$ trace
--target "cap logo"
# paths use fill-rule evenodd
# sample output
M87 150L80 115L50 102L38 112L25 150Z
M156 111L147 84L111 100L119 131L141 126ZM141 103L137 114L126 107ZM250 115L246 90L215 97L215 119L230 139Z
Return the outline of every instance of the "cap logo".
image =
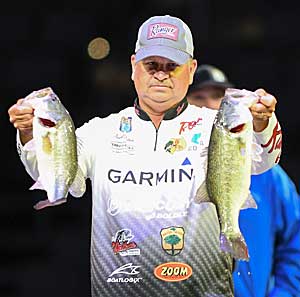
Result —
M171 24L163 23L157 23L155 24L151 24L148 29L148 32L147 39L160 38L165 38L170 39L176 41L178 40L178 33L179 31L177 26Z

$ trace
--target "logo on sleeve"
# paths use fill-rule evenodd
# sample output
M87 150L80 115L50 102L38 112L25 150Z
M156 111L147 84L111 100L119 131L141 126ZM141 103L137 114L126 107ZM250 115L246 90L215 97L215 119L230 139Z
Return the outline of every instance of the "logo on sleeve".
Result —
M282 144L282 132L279 126L278 122L277 122L273 130L272 136L270 138L267 143L260 145L264 148L266 148L270 147L268 153L272 153L275 150L281 150ZM280 153L279 153L276 158L275 163L278 163L280 159Z

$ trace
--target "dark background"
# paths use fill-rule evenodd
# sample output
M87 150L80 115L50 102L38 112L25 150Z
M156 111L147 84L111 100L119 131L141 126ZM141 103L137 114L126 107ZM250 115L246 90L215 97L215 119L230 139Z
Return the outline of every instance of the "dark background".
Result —
M77 127L94 116L103 117L132 104L135 94L131 79L130 56L133 52L138 29L142 22L154 15L168 14L182 18L190 27L194 35L195 55L199 64L212 64L224 70L229 78L237 87L252 90L262 87L277 97L278 101L276 114L281 123L283 132L283 151L281 163L299 189L299 156L298 149L300 122L299 109L300 46L299 21L300 15L297 2L285 1L247 1L231 2L226 1L190 0L114 1L100 1L94 2L86 1L78 5L61 3L59 7L54 7L51 2L32 5L25 1L7 3L12 9L0 9L1 120L2 152L0 224L1 235L0 252L0 297L54 296L71 297L86 297L90 295L89 253L91 205L90 184L83 199L70 198L67 204L37 212L32 207L35 202L45 198L45 191L28 191L33 182L19 160L15 147L15 130L9 122L7 110L17 99L43 87L51 86L69 111ZM92 60L87 53L88 43L97 36L106 38L110 43L110 53L104 60Z

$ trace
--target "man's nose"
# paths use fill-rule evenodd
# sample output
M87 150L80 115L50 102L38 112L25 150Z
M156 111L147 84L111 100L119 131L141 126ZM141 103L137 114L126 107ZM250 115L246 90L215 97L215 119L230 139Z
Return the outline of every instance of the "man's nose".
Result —
M169 78L169 73L162 70L158 70L160 71L156 71L154 75L155 78L161 81L165 80L165 79Z

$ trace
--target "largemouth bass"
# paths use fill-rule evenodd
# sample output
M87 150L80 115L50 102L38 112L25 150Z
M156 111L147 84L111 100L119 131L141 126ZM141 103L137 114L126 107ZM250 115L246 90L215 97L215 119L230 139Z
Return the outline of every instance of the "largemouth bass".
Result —
M33 92L23 99L22 105L29 105L34 109L33 126L33 141L26 144L28 150L34 150L36 155L39 176L36 182L30 189L41 189L47 191L47 199L40 201L35 205L35 209L41 209L45 207L57 205L65 202L69 192L75 197L79 197L83 195L85 191L85 180L81 171L78 165L77 154L77 145L74 124L68 112L51 88L46 88Z
M220 246L223 251L231 253L235 259L249 260L249 257L247 245L239 227L239 216L240 210L244 208L257 208L255 201L251 195L249 190L250 186L252 158L259 160L262 149L253 141L253 119L249 107L259 99L256 94L247 90L227 89L215 119L213 126L208 149L208 155L206 181L199 188L196 197L197 202L211 201L216 205L220 226Z

